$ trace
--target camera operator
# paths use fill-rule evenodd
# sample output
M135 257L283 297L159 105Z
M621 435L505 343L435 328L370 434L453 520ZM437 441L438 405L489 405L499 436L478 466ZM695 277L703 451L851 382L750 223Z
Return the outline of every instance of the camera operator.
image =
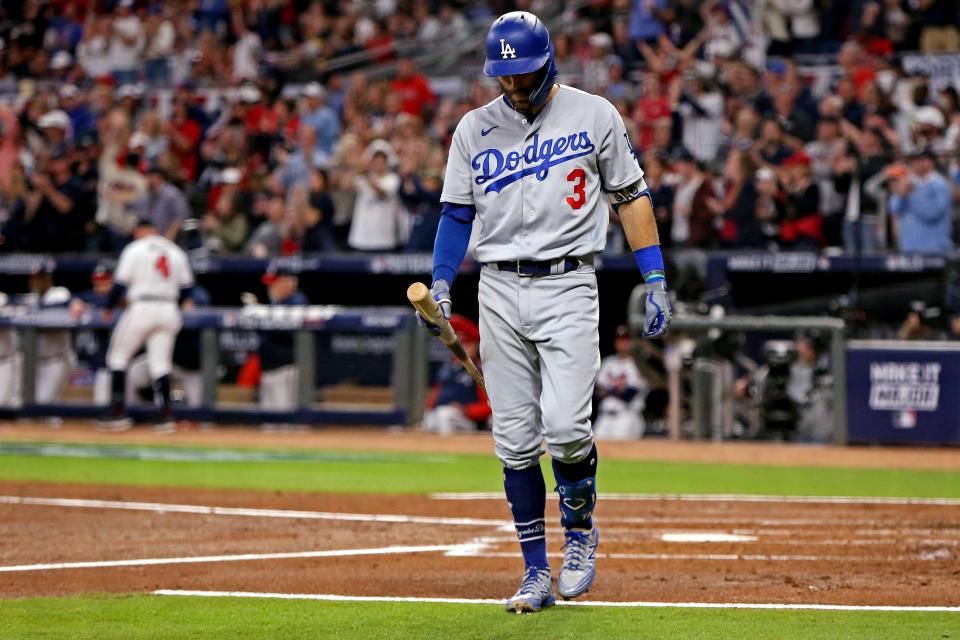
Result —
M829 380L828 367L825 356L821 355L812 336L801 335L795 341L781 340L768 340L763 347L764 363L750 376L749 381L742 379L738 386L756 404L765 435L777 439L785 439L809 442L827 442L831 435Z

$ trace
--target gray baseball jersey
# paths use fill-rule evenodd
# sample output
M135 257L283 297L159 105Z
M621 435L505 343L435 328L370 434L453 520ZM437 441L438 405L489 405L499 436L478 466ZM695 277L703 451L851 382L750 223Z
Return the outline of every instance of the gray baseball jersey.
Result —
M618 112L606 99L560 84L559 89L532 122L512 108L503 97L468 113L460 122L452 139L441 201L475 206L481 225L475 253L479 262L522 259L547 260L567 256L583 256L602 251L606 242L608 200L604 192L611 193L640 181L643 175Z
M582 261L575 271L550 270L551 275L525 278L512 269L499 270L495 262L518 260L555 261L560 258L589 256L604 250L608 220L608 195L629 187L645 189L640 168L618 111L605 99L561 84L531 123L502 97L467 114L457 127L450 150L441 201L476 206L479 234L475 255L483 265L479 286L481 354L493 416L493 433L498 457L507 468L521 469L538 463L543 438L554 458L567 463L581 460L592 449L591 399L600 362L598 344L598 303L595 272L590 261Z

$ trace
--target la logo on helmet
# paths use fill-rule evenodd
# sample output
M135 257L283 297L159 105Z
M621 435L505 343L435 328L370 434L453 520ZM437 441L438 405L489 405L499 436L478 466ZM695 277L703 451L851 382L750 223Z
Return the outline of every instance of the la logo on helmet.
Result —
M501 44L501 51L502 59L512 58L516 58L515 50L512 46L505 42L505 39L501 38L500 40Z

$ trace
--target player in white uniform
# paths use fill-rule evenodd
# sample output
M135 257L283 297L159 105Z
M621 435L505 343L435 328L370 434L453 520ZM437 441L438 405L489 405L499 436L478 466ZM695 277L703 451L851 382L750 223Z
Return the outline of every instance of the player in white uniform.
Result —
M526 567L520 589L506 602L509 611L533 612L555 601L545 542L545 485L539 462L544 437L552 459L565 535L564 556L556 588L565 599L584 594L593 584L598 533L592 519L596 496L597 455L590 420L593 386L599 369L597 289L593 261L605 245L609 200L614 203L648 288L644 334L652 338L664 332L670 316L659 243L649 193L620 115L607 100L557 83L553 49L546 26L530 12L511 12L495 20L487 36L485 74L497 78L504 95L466 115L458 125L451 144L442 196L443 213L435 244L432 293L449 315L451 285L468 246L473 219L480 220L476 258L482 265L479 287L481 353L491 407L496 452L504 468L505 493L514 519Z
M70 373L76 363L72 331L65 329L39 329L36 335L36 353L35 400L36 404L51 404L59 400ZM68 307L71 299L71 293L66 287L53 285L53 264L45 262L29 275L30 294L26 297L27 304L39 310Z
M147 349L148 365L161 413L155 429L161 431L173 431L170 407L170 377L174 344L182 323L179 303L193 285L193 276L187 256L177 245L158 234L155 226L150 221L140 221L134 233L134 241L123 250L114 274L114 285L107 306L109 311L124 294L129 305L113 330L107 354L106 363L111 372L111 405L109 414L101 424L106 428L117 430L129 428L130 421L126 414L125 391L126 370L136 352L145 344Z
M15 329L11 327L2 327L0 331L0 407L18 407L20 403L21 376L19 347ZM0 307L6 306L9 300L8 295L0 291Z
M645 425L642 414L649 386L643 377L631 353L628 329L624 324L617 328L615 343L615 352L602 360L596 384L596 396L599 401L599 409L594 428L595 437L599 440L633 440L641 438L645 429Z

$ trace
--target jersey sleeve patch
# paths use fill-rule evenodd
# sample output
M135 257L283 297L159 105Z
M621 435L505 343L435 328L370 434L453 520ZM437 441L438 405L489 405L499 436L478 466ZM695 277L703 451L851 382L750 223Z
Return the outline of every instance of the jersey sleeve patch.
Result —
M637 199L645 195L649 197L650 193L648 188L643 178L640 179L627 186L609 193L610 200L614 207L618 207L622 205Z

